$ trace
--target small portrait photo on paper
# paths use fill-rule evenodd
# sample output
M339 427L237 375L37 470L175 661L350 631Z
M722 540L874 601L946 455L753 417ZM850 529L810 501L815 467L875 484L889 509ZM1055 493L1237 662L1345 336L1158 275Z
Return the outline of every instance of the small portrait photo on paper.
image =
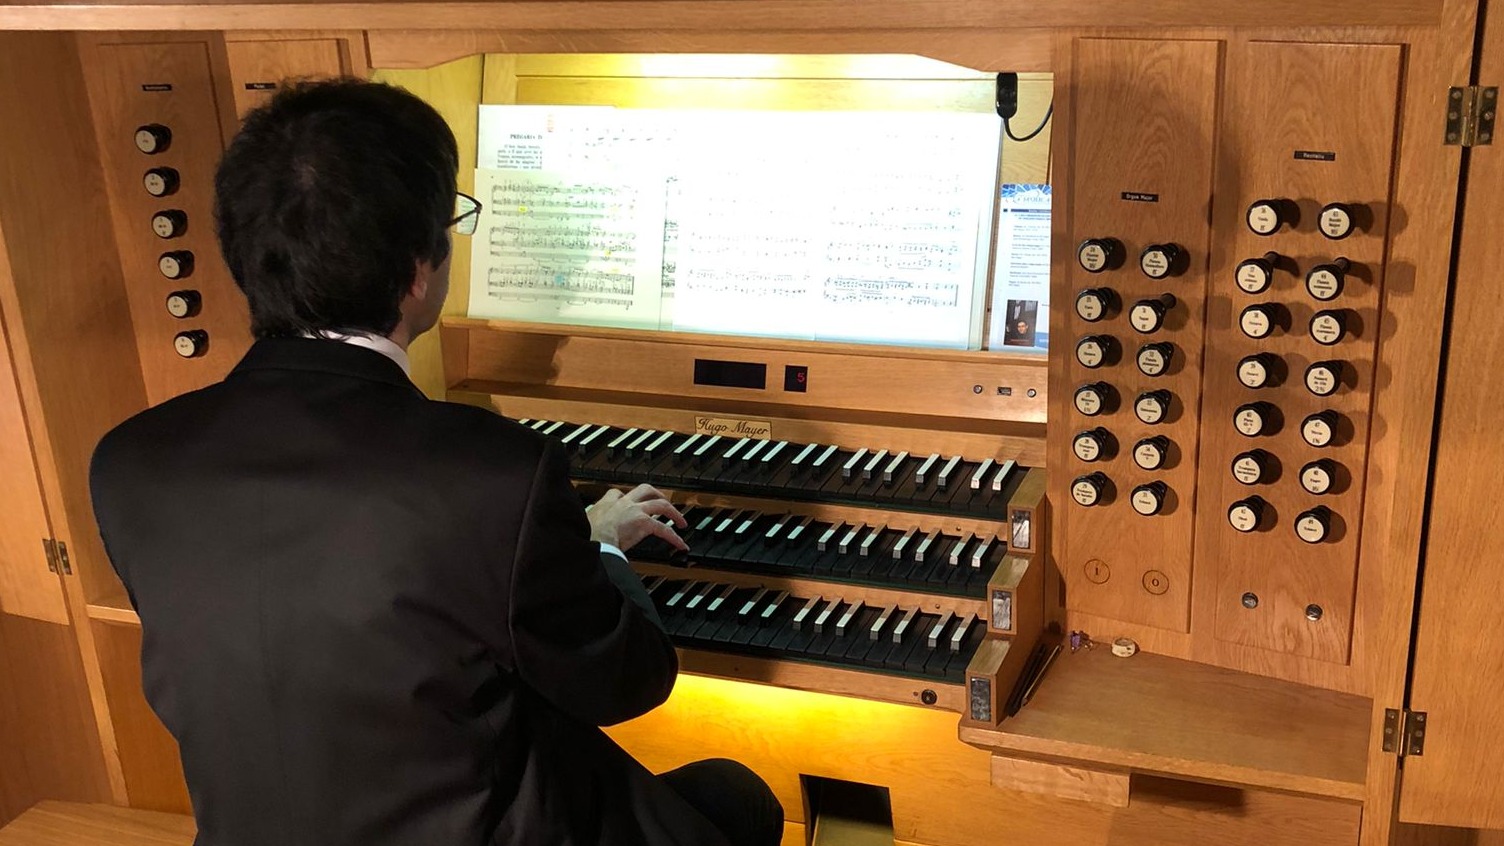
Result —
M1015 300L1009 299L1006 305L1004 317L1005 321L1004 344L1010 346L1032 347L1036 345L1039 304L1037 300Z

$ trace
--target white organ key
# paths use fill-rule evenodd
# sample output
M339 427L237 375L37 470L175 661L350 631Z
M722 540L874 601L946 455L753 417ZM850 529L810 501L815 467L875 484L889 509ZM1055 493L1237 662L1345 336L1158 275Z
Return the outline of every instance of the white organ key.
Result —
M597 428L589 435L579 442L578 447L582 451L611 429L608 425L602 425Z
M735 442L722 456L723 463L729 464L739 450L753 440L751 437L744 437Z
M934 453L927 458L916 471L915 478L915 484L921 486L925 484L926 477L935 463L940 459L940 453Z
M711 601L705 610L707 614L713 613L719 609L737 589L737 585L726 585L720 594Z
M542 429L542 434L546 436L551 436L560 428L565 425L566 425L564 421L556 421L543 430Z
M994 493L1001 492L1006 481L1013 471L1016 465L1015 460L1009 459L1001 464L999 470L993 478L991 488Z
M640 446L655 434L655 430L645 430L639 437L630 442L626 446L626 453L631 456L639 446Z
M770 620L790 595L787 590L782 590L771 599L767 605L759 615L759 621L764 622Z
M818 468L824 465L825 463L839 448L835 445L830 445L825 450L812 464L812 468Z
M809 599L805 604L795 615L792 621L792 628L795 630L801 630L806 621L822 600L822 597L817 596Z
M704 435L697 433L689 437L675 448L673 452L674 455L679 455L683 453L696 443Z
M937 476L937 487L943 489L947 487L949 483L949 478L952 473L961 460L961 456L958 455L951 458Z
M783 528L789 522L789 517L785 516L778 519L774 524L764 535L764 541L774 541Z
M762 464L766 465L770 463L774 457L786 447L788 446L789 441L779 441L771 449L762 456L760 460Z
M919 613L919 609L915 608L907 611L899 610L902 615L897 623L894 627L891 637L893 643L897 644L901 643L905 632Z
M769 592L769 588L763 587L758 589L756 594L746 602L738 612L738 617L745 617L749 615L754 611L756 607Z
M914 557L915 563L922 563L931 545L940 538L942 531L936 528L931 534L924 538L915 549Z
M667 441L671 436L676 434L671 431L663 431L659 437L646 447L645 452L651 455L655 451Z
M872 529L868 536L862 541L859 547L859 557L870 557L871 550L884 528L880 526Z
M805 446L795 457L791 462L791 466L797 467L801 465L804 460L814 451L818 448L818 445L813 443Z
M838 544L837 553L844 555L848 553L852 542L862 530L866 528L865 524L853 528L844 536Z
M836 625L836 632L838 636L843 637L847 635L850 624L856 615L865 607L864 602L857 601L852 603L840 618Z
M838 598L832 600L822 611L817 617L814 622L814 631L817 633L823 633L825 624L827 623L835 610L842 602Z
M753 444L741 457L743 462L749 462L753 461L759 451L771 442L763 440L755 440Z
M842 478L848 479L852 477L856 467L861 460L868 452L867 448L862 448L852 455L842 467L841 472Z
M878 618L871 626L868 633L869 640L875 641L880 638L881 632L894 613L898 610L898 606L894 605L888 607L881 612Z
M576 429L561 440L564 445L570 445L585 432L592 428L592 424L582 424Z
M927 646L932 649L939 646L939 641L948 625L957 617L954 611L949 611L936 623L929 633L927 639Z
M634 427L623 432L607 444L608 449L613 453L629 439L633 437L640 429Z
M909 456L909 452L905 451L895 456L891 462L886 466L883 472L883 483L891 483L894 481L894 475L898 469Z
M917 528L910 528L904 535L894 546L891 551L891 558L894 560L901 560L904 550L916 534L918 530Z
M816 547L818 552L825 552L829 543L834 536L838 529L838 526L832 525L820 537L817 541Z
M996 539L992 537L979 537L977 546L971 556L970 566L976 569L980 569L987 555Z
M722 436L715 435L710 437L697 448L693 453L693 457L698 458L702 457L718 442L722 440Z
M953 653L958 653L961 651L966 635L979 619L974 613L965 620L957 625L950 638L949 651Z
M798 523L792 528L787 536L786 540L790 542L794 542L809 524L813 523L813 518L807 514L797 519Z
M872 455L867 464L863 466L862 473L863 480L870 480L874 478L877 466L888 456L888 450L883 450Z
M960 541L950 550L949 557L949 565L954 567L959 565L966 547L971 544L975 537L974 535L968 535Z
M980 491L987 472L995 463L994 459L989 458L982 463L973 474L970 480L970 489L974 491Z

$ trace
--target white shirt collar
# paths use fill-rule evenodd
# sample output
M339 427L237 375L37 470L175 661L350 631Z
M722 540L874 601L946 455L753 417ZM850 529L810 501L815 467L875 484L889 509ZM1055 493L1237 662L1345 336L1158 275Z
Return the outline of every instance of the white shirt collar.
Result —
M305 334L305 337L341 342L372 350L385 356L398 365L406 375L411 376L409 359L406 351L387 337L369 334L345 334L334 331L328 331L322 334Z

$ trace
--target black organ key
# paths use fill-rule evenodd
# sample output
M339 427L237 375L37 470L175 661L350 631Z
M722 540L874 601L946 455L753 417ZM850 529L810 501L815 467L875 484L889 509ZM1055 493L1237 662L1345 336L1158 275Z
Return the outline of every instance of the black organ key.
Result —
M757 454L743 477L743 481L753 493L776 494L778 489L773 482L795 455L798 446L788 441L771 442Z
M956 651L951 652L944 671L944 679L959 683L964 682L966 670L977 649L985 638L986 626L983 620L976 620L970 624L964 633Z
M783 491L798 489L795 480L808 473L816 453L821 447L816 444L791 444L781 452L786 457L766 482L766 489L770 491Z
M923 642L925 633L938 620L938 616L916 611L913 617L908 619L906 628L902 622L899 628L895 628L894 637L899 640L890 651L884 661L884 666L893 670L902 670L915 648Z
M839 468L850 454L836 446L831 445L816 451L809 460L808 471L793 477L792 482L795 488L811 494L819 492L828 480L838 475Z

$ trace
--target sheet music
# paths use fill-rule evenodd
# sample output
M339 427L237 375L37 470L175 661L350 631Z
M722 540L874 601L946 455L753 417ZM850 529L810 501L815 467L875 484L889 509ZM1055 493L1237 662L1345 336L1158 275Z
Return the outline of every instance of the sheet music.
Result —
M471 309L502 306L507 316L749 335L978 348L999 138L998 119L986 114L947 114L631 110L567 107L482 107L479 163L531 170L578 187L613 186L618 201L634 190L635 209L652 206L659 216L656 250L636 223L629 254L621 237L575 219L562 233L514 221L481 222L501 238L565 238L576 262L518 276L516 251L490 259L486 271L502 269L496 289L480 285L481 252L477 246ZM524 293L540 291L590 300L548 317L534 299L523 310L516 307ZM582 277L581 250L598 261L604 248L619 262L605 277ZM640 265L632 275L633 323L620 322L625 256ZM643 312L648 286L656 291L657 324ZM659 178L624 185L623 174L659 173Z
M476 183L484 209L472 243L471 316L649 328L659 327L663 220L663 181L649 178L607 180L599 175L582 181L553 172L518 170L477 170Z
M1052 194L1050 185L1004 184L1000 190L995 267L992 284L991 325L988 345L990 349L1016 348L1041 349L1048 348L1051 211Z

